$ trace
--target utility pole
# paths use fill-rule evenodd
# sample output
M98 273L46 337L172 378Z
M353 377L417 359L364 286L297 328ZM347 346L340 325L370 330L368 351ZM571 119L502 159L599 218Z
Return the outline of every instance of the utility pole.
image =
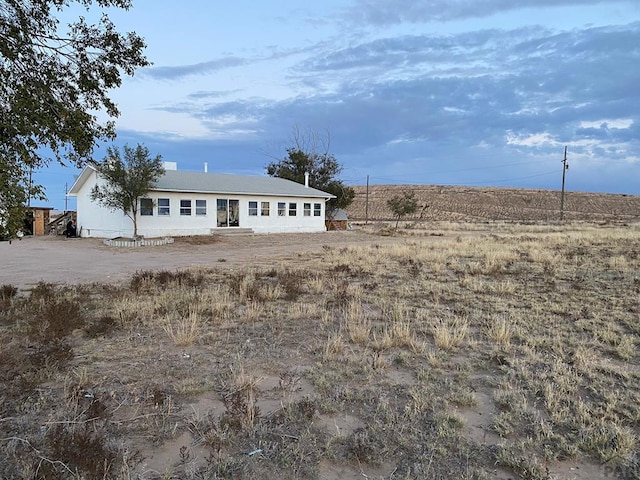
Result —
M567 146L565 146L564 157L562 161L563 165L562 174L562 187L561 194L560 217L560 221L563 221L564 215L564 206L565 184L565 179L566 171L569 167L567 160Z
M368 217L369 197L369 175L367 175L366 186L366 193L365 212L365 225L369 224L368 223Z
M65 182L65 213L67 212L68 208L68 182Z

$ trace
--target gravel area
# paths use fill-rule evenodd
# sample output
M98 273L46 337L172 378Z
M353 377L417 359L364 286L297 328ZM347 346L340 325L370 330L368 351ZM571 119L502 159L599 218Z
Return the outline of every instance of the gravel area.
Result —
M52 283L73 284L99 282L122 282L139 270L173 270L195 266L232 268L249 265L276 265L280 262L321 253L323 246L343 246L347 245L398 242L397 238L374 235L360 231L342 231L308 234L231 235L225 236L177 238L172 245L144 247L111 247L103 245L102 240L85 238L69 239L54 236L28 237L11 242L0 242L0 284L10 284L23 289L29 288L41 281Z

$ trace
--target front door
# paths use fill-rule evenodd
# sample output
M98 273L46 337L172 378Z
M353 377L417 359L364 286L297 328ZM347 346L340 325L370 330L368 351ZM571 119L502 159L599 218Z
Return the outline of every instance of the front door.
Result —
M235 199L217 199L217 227L239 227L239 200Z

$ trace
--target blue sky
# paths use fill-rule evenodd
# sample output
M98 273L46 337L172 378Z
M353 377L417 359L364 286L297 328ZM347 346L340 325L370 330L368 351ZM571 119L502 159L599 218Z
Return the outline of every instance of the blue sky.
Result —
M294 127L331 136L330 150L344 167L342 178L349 185L364 185L369 174L371 184L437 184L560 189L564 146L568 146L567 190L640 194L640 1L555 0L329 0L304 3L292 0L215 2L205 1L135 0L132 10L109 12L121 32L134 30L147 40L147 56L154 66L140 70L111 95L120 107L117 145L142 143L182 170L202 170L206 161L210 171L262 175L272 156L283 156ZM35 175L47 188L50 206L64 208L64 188L71 185L78 170L53 166ZM105 146L95 152L96 159L104 158Z

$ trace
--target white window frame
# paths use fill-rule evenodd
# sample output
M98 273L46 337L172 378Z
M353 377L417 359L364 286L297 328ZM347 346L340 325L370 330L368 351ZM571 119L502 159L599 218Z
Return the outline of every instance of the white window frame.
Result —
M207 200L205 199L196 199L195 202L195 212L196 216L206 216L207 214Z
M180 202L180 215L183 216L191 216L192 212L192 200L190 199L181 199Z
M170 207L171 203L169 198L158 198L157 203L157 211L158 216L170 216Z

